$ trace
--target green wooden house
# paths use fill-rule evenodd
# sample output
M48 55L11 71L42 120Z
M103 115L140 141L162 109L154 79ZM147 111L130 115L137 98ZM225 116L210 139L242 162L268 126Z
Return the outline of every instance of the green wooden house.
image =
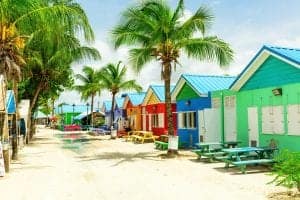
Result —
M275 144L281 149L285 148L298 151L300 150L300 54L300 49L296 49L267 46L263 46L238 77L231 86L229 90L225 90L212 92L212 108L218 110L221 116L220 125L220 130L224 141L228 141L237 140L242 142L240 146L267 146L271 144Z

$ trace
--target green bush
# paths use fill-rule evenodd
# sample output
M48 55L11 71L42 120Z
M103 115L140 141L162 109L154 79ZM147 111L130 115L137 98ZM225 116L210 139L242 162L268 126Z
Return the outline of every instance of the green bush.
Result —
M281 185L290 188L296 187L300 193L300 152L293 152L286 150L282 150L275 158L276 163L273 168L272 175L275 175L275 178L270 182L272 183L276 183L276 185Z

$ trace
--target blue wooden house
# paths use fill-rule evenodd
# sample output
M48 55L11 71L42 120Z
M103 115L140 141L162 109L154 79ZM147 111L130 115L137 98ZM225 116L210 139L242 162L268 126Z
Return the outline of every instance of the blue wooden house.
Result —
M116 98L116 103L114 111L114 125L117 127L114 127L118 130L116 131L123 131L125 127L124 126L125 121L126 117L126 112L123 108L125 97L118 97L120 98Z
M111 111L112 101L108 100L106 101L104 101L103 104L101 111L105 114L105 123L103 123L107 126L111 125L110 124L111 116Z
M176 101L177 125L177 134L179 137L179 142L192 146L196 143L204 141L203 135L201 133L200 121L201 117L200 116L201 112L206 108L211 108L211 96L210 92L214 91L228 88L232 83L235 79L235 77L229 76L216 76L194 75L183 74L179 79L172 93L172 101Z

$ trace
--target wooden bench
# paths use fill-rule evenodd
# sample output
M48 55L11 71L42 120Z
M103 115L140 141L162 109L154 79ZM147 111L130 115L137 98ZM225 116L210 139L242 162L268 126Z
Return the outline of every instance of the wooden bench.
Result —
M241 170L244 175L246 172L246 166L248 165L263 164L273 163L276 162L272 159L258 159L256 160L245 160L232 162L233 165L240 167Z
M212 162L216 157L225 155L225 153L221 151L215 150L209 151L211 152L204 151L200 149L195 150L191 151L195 153L198 155L198 159L201 159L203 157L209 158L210 162Z
M153 132L149 131L138 131L138 134L133 136L133 141L137 143L145 143L143 142L147 141L155 142L155 137L153 136Z
M155 148L161 150L167 150L168 148L168 143L160 141L155 141Z

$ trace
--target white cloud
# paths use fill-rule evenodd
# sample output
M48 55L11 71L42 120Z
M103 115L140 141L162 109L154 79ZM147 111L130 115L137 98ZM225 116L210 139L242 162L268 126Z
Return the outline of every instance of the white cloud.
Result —
M290 21L283 24L276 24L262 27L249 19L243 23L228 27L224 25L219 27L219 30L214 29L210 32L219 36L231 45L235 53L234 61L227 70L222 69L215 63L201 62L197 60L188 58L184 55L179 59L183 67L178 66L176 72L173 72L172 82L176 83L178 78L182 73L197 74L211 74L222 75L224 74L237 75L243 70L253 57L264 44L269 44L278 46L291 47L295 48L300 47L300 27L297 21ZM96 62L85 63L98 69L108 62L112 62L117 63L120 59L128 66L128 48L123 47L117 50L114 49L109 43L99 39L95 44L95 47L101 52L103 60ZM158 62L152 62L144 67L144 68L138 75L131 70L129 70L129 78L134 79L143 86L145 91L150 84L164 84L161 80L160 73L161 68ZM80 103L80 96L74 92L64 92L60 98L60 102L64 101L68 103ZM103 92L100 99L95 100L101 102L106 99L112 98L108 92ZM78 65L78 64L73 67L75 73L80 73L82 68L82 64ZM190 11L186 9L185 14L186 17L192 14Z

